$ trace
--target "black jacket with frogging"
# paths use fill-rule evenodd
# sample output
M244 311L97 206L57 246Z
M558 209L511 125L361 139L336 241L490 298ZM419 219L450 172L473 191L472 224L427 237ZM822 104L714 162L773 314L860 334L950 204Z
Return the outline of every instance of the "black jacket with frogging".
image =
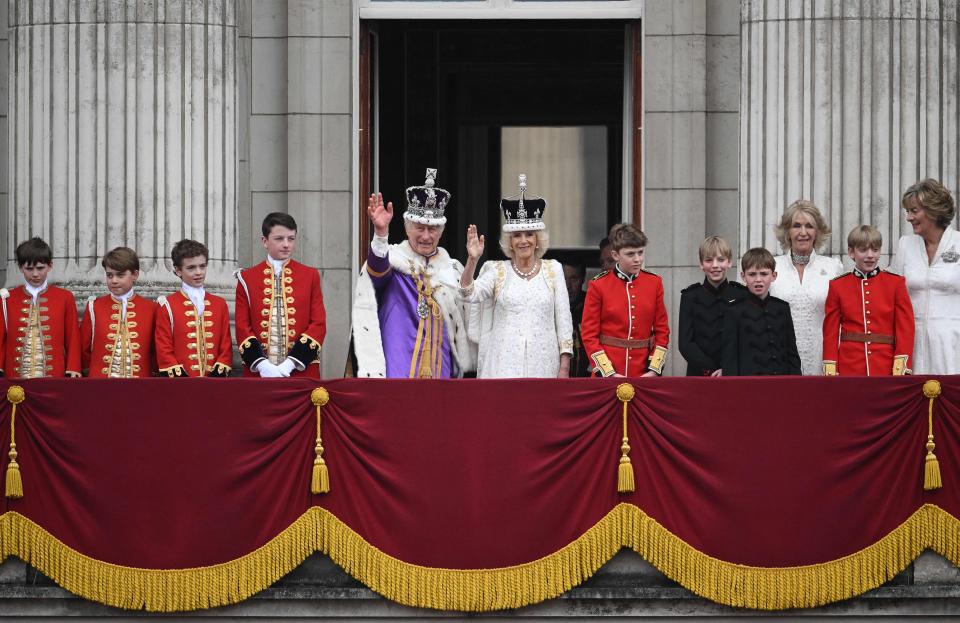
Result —
M681 291L678 336L680 354L687 360L687 376L707 376L721 367L723 317L730 304L745 297L747 293L746 289L741 283L725 281L717 288L706 279L701 283L695 283Z
M725 313L722 341L722 367L724 376L793 375L801 375L801 365L789 303L769 295L763 300L749 292L746 297L730 305Z

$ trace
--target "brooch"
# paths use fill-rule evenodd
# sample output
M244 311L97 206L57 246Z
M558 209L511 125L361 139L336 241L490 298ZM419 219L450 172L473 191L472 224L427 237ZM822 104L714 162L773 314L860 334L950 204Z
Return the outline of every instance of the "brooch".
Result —
M820 272L821 276L826 276L827 274L826 270L822 268Z
M951 247L948 251L944 252L941 256L944 262L949 263L956 263L960 258L960 254L955 249Z

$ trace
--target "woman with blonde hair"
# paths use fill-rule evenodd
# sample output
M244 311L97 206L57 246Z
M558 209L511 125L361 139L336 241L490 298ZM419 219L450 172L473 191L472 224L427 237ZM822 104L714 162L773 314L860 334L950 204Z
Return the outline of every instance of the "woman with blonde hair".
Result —
M549 241L543 217L547 202L540 197L525 197L526 177L521 176L519 197L502 199L500 207L505 218L500 243L507 261L487 261L475 282L473 276L485 244L483 236L478 236L476 226L470 225L467 231L468 259L460 280L460 297L472 307L469 312L468 337L479 345L477 373L478 378L568 377L573 349L573 332L570 308L562 266L558 261L542 259Z
M788 302L795 327L797 346L801 360L801 368L804 375L822 375L822 333L825 306L830 280L842 273L843 269L840 260L817 253L824 247L831 232L830 227L814 203L807 200L797 200L787 208L776 228L776 236L785 254L775 257L777 278L770 287L770 294Z
M950 226L957 211L951 193L938 181L928 178L913 185L904 192L901 203L913 232L900 238L890 270L905 277L908 292L914 308L915 330L913 372L927 374L960 374L960 232Z

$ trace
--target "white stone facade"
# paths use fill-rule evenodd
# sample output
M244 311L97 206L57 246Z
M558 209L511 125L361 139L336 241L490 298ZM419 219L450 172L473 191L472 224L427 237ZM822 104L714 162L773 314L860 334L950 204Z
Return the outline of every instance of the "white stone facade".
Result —
M56 255L55 277L82 294L100 290L99 256L111 246L126 244L141 252L149 292L174 287L176 282L165 261L171 244L181 237L196 237L210 245L213 289L232 294L231 269L260 261L259 222L268 211L289 211L300 223L299 260L321 268L329 320L323 370L333 376L343 369L349 333L352 276L359 265L357 117L359 0L10 0L0 15L0 84L8 90L0 95L0 246L6 257L6 283L18 282L12 255L15 242L35 233L52 241ZM736 253L758 244L776 250L771 227L789 201L802 196L814 199L829 215L835 234L830 252L841 253L846 230L863 221L881 225L889 246L903 228L898 206L901 190L920 177L937 176L955 191L958 178L957 0L872 0L853 3L821 0L647 0L642 4L643 48L643 227L649 236L648 269L663 275L672 327L676 322L680 288L701 279L696 248L706 234L727 237ZM680 375L685 367L674 348L666 372ZM396 14L425 3L383 3ZM557 18L583 6L557 2ZM492 5L526 10L528 4L497 0ZM541 16L555 3L536 3Z
M742 80L740 130L740 165L741 247L762 246L774 249L773 227L786 206L799 197L813 200L829 220L834 233L828 253L845 256L847 232L863 223L876 225L885 237L885 253L890 254L901 234L908 231L899 202L903 191L917 180L933 176L957 193L960 120L957 44L958 1L789 2L765 0L743 0L742 5Z
M141 285L147 294L161 294L179 280L170 271L169 249L181 238L204 240L210 251L208 285L219 292L231 288L236 259L236 3L232 0L177 2L173 0L72 2L11 0L8 4L8 133L7 274L12 283L19 277L11 251L16 243L36 234L49 242L55 253L56 278L80 296L102 291L100 257L113 246L133 246L141 258Z

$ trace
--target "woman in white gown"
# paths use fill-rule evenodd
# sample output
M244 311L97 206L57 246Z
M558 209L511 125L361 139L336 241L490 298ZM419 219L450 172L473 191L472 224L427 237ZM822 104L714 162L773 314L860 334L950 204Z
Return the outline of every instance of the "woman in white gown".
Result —
M797 347L801 360L802 375L821 375L823 354L822 347L825 306L830 280L840 275L843 270L842 263L837 259L817 253L825 244L830 234L830 227L814 203L804 200L799 200L791 204L784 213L776 230L777 237L785 254L775 257L777 277L770 288L770 294L789 303L796 334Z
M568 378L573 348L571 312L561 263L541 258L547 249L548 238L542 218L546 205L544 199L524 197L525 182L521 180L521 193L518 200L504 199L500 205L506 217L500 243L508 261L486 261L477 279L472 278L484 249L484 236L478 236L475 224L467 229L468 259L461 277L461 297L471 305L468 336L479 344L477 378Z
M912 226L913 232L900 238L896 254L891 265L891 270L905 277L907 287L914 309L916 327L914 349L913 372L923 374L960 374L960 232L950 226L956 212L954 201L948 190L938 181L926 178L907 189L901 199L907 222Z

